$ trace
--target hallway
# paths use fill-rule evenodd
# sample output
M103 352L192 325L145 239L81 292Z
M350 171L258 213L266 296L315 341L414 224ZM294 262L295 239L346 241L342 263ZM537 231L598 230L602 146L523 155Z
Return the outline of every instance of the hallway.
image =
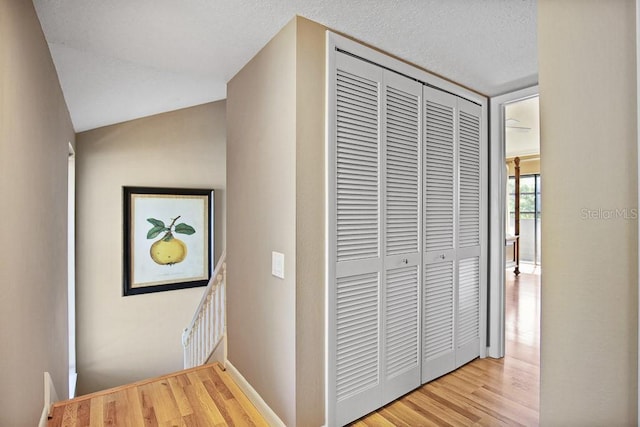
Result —
M502 359L477 359L457 370L425 385L352 424L357 427L372 426L537 426L539 418L539 380L540 274L521 273L519 277L514 276L512 271L506 271L506 357ZM231 425L240 421L241 425L261 425L264 421L244 395L218 365L209 365L160 378L83 397L55 405L49 426L101 425L110 423L116 425L125 422L134 425L159 425L165 422L181 425L206 425L210 422Z
M537 426L539 419L539 350L540 314L540 274L521 273L519 277L515 277L512 271L506 271L506 319L505 323L506 345L506 357L502 359L477 359L457 370L425 385L352 424L357 427L372 426L440 426L444 425L463 426Z
M505 295L506 309L505 319L506 359L516 359L535 366L539 369L540 337L540 266L535 270L536 274L528 273L525 265L521 269L522 273L517 277L509 269L505 275L505 281L506 291Z

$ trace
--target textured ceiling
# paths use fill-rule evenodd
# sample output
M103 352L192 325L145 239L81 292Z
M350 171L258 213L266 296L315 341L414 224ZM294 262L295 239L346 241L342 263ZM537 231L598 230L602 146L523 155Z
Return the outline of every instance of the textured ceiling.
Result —
M484 94L491 96L537 83L536 7L534 0L272 0L33 0L48 42L75 128L80 131L220 99L226 98L226 83L249 60L296 14L301 15L387 51Z

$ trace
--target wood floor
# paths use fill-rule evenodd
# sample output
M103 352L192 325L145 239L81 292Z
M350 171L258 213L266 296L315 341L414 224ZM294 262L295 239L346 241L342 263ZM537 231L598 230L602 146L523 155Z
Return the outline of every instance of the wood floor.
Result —
M506 272L506 357L502 359L477 359L454 372L429 383L357 421L351 425L357 427L373 426L537 426L539 422L539 373L540 275L522 273L517 279L510 270Z
M216 426L268 426L265 421L227 373L217 364L207 365L165 376L84 396L68 401L55 403L48 427L113 426L197 426L201 427Z
M506 357L502 359L477 359L454 372L429 383L359 420L351 425L358 427L374 426L537 426L539 401L539 346L540 276L523 273L516 279L511 272L507 272L506 295ZM246 426L266 426L267 424L229 376L216 364L202 367L85 396L55 405L48 427L104 426L198 426L202 427L227 425Z

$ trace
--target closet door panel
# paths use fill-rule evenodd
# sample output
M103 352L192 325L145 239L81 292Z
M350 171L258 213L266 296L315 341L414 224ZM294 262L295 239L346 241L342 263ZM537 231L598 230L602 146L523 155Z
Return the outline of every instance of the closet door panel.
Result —
M460 98L458 102L458 126L459 130L458 137L459 159L459 248L480 247L480 237L481 181L480 123L480 107Z
M456 341L456 368L478 357L479 353L479 321L480 317L479 294L480 268L479 256L465 259L459 261L458 272L459 277L458 284L458 311Z
M337 242L336 250L338 263L348 261L380 258L380 188L380 97L381 72L377 68L343 55L339 55L337 75L337 151L336 155L337 193L337 226L336 230Z
M382 69L344 54L336 53L336 90L334 95L336 106L335 139L335 208L333 220L335 224L335 278L329 291L330 305L336 308L330 321L334 351L330 364L335 373L333 386L336 399L336 422L343 425L379 407L381 389L382 346L381 339L382 317L382 232L381 192L382 118L381 112L382 92Z
M420 186L421 96L422 86L416 82L390 72L385 72L385 222L385 256L389 256L420 252L419 244L420 206Z
M419 287L420 279L417 264L413 266L387 270L385 279L385 327L384 334L385 350L384 354L385 362L385 378L381 406L407 393L420 385L420 335L419 312L420 308Z
M455 369L455 314L456 302L455 277L455 259L456 163L456 97L431 88L424 87L424 102L423 175L424 183L423 210L424 266L422 306L422 381L426 382Z
M479 356L480 340L480 285L481 281L480 268L481 240L481 203L482 165L480 125L481 111L480 106L459 98L458 103L458 123L459 181L458 252L458 292L456 350L456 366L460 366Z
M384 263L385 267L383 337L384 343L383 394L381 404L385 404L420 386L420 240L421 136L421 108L422 84L390 71L384 71L384 163Z
M455 209L455 153L456 97L446 93L425 86L424 91L424 202L424 249L427 259L434 255L451 254L455 247L454 234L455 223L454 219Z
M338 278L337 283L337 300L336 309L337 313L336 332L336 376L337 420L341 424L351 421L377 408L380 400L380 347L379 336L380 314L380 278L378 273L363 274Z
M422 344L423 349L422 382L427 382L455 369L455 349L454 332L455 328L454 307L455 298L453 285L454 279L454 262L450 261L429 263L425 268L424 281L425 290L423 294L423 321Z

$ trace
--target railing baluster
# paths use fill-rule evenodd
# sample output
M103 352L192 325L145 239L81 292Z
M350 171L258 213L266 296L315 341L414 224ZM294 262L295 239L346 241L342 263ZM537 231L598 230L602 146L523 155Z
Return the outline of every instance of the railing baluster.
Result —
M220 319L218 315L219 311L219 307L220 301L219 297L220 295L220 284L218 284L216 288L215 299L215 309L214 316L215 322L214 329L215 329L214 333L216 337L216 340L219 336L219 329Z
M218 333L222 335L222 329L224 320L223 317L223 311L224 309L222 305L218 305L218 310L216 314L218 322ZM224 290L223 286L221 286L218 293L218 297L219 301L222 301L223 299L224 294Z
M215 342L214 330L215 328L215 320L212 313L215 308L216 302L214 298L214 294L210 293L208 296L209 304L207 308L208 328L208 349L210 349L214 346Z
M185 369L206 363L220 343L225 338L226 328L226 255L223 253L206 288L197 310L189 327L183 332L182 341L184 348L184 361ZM226 359L226 346L222 357Z
M205 353L207 349L207 332L208 334L207 328L206 309L206 305L205 303L205 308L202 312L201 317L202 334L201 338L202 342L200 358L200 364L206 363L205 362Z
M205 330L204 332L203 316L201 311L198 320L199 327L198 328L199 333L198 336L198 356L197 361L198 365L202 364L202 360L204 349L203 341L204 335Z
M213 296L210 292L207 297L209 302L207 306L206 313L207 323L206 327L207 327L206 343L207 349L207 353L210 350L213 344L214 337L212 336L214 327L213 324L213 319L211 315L211 309L215 302L213 299ZM210 355L207 354L207 358Z
M196 321L194 337L195 339L194 345L195 343L194 350L194 366L196 366L199 364L198 361L200 349L200 329L199 316L197 321Z

